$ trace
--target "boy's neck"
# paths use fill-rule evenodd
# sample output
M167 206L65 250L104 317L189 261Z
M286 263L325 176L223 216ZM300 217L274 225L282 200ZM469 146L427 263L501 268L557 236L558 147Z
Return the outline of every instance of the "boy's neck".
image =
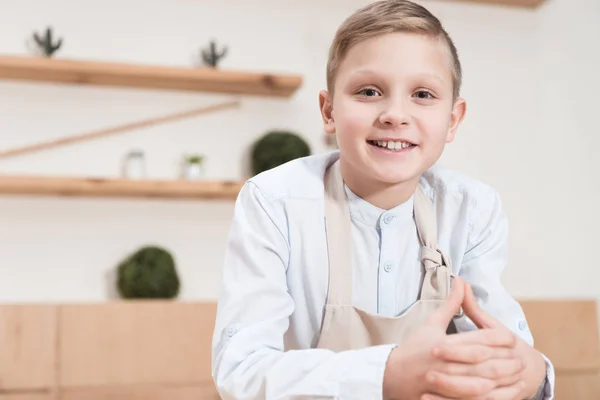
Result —
M395 184L391 184L369 180L354 171L350 172L348 167L343 161L340 166L342 175L345 183L351 191L359 197L371 204L377 207L385 210L389 210L408 201L415 192L419 181L418 177L412 180Z

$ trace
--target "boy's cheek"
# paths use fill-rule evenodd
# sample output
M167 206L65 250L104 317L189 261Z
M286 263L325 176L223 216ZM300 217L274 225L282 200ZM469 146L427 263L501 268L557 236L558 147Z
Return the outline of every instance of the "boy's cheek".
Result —
M352 110L348 110L341 114L336 114L335 125L338 132L344 134L344 132L350 133L354 136L362 136L366 137L371 134L371 130L369 128L373 126L373 120L368 113L363 110L357 109Z

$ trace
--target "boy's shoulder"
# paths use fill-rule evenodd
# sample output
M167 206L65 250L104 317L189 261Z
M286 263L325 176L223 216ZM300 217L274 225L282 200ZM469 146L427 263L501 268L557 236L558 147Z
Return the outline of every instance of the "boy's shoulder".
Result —
M324 176L327 166L339 158L338 152L327 152L329 153L311 155L295 159L258 174L248 179L247 184L252 184L256 186L264 196L270 199L280 199L284 198L297 199L322 199L324 196Z
M254 185L268 200L296 199L313 200L322 200L324 196L324 175L328 166L339 158L339 151L324 153L298 158L256 175L247 180L247 184ZM500 205L499 194L491 185L457 170L452 169L436 164L425 172L420 179L421 186L430 199L438 205L442 204L449 207L468 207L475 211L488 213Z
M482 212L488 212L501 205L498 191L489 184L462 172L441 166L436 164L424 173L421 178L421 185L425 192L434 202L438 203L442 202L461 207L467 206Z

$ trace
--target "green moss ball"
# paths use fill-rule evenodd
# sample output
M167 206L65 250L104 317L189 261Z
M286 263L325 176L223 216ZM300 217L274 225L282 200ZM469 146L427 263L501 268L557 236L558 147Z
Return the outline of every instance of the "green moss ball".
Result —
M310 147L306 141L296 133L288 131L270 131L265 134L255 142L251 153L252 171L255 175L283 164L294 159L310 155L311 151Z
M126 299L155 298L174 298L178 295L180 288L180 281L172 255L166 249L156 246L145 246L136 251L120 263L117 268L117 282L118 290L121 296Z

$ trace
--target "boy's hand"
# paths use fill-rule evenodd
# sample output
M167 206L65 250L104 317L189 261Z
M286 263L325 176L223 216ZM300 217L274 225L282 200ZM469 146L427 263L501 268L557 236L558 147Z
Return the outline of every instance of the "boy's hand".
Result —
M465 292L463 306L464 313L481 329L477 331L456 335L434 350L435 357L448 363L444 371L434 372L437 382L434 386L440 391L457 381L473 375L487 378L494 382L494 388L486 398L511 400L531 398L535 394L545 378L546 372L546 366L541 354L515 335L501 323L481 309L476 301L469 285L465 285ZM500 347L494 345L492 337L501 338L511 345ZM433 400L442 400L447 398L433 395L425 398Z
M464 309L465 283L459 278L455 278L452 293L447 302L426 320L411 336L392 351L387 362L384 377L383 393L384 399L425 399L426 394L434 394L442 397L437 398L467 399L487 395L499 385L496 376L498 372L505 378L502 383L510 384L515 376L519 378L520 364L510 361L515 342L514 337L500 330L488 330L479 336L474 333L454 335L446 335L446 329L462 304ZM458 344L469 347L468 351L460 352L460 357L469 357L467 353L477 346L491 350L475 363L462 363L446 359L435 354L434 349L439 349L447 352ZM501 360L493 363L485 364L487 360ZM497 397L501 399L513 397Z

